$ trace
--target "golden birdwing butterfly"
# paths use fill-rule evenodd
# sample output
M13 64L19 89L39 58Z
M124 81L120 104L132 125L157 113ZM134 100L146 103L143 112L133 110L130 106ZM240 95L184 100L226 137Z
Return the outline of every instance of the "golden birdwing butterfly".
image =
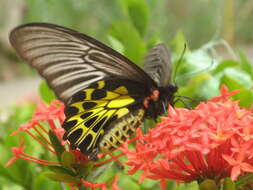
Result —
M47 82L49 86L54 92L59 100L64 101L66 119L62 125L65 130L64 139L68 140L72 149L78 149L95 161L98 153L108 153L115 149L133 134L137 128L145 118L155 119L165 111L168 104L173 104L173 94L177 91L177 87L170 82L171 70L170 57L167 49L162 43L152 48L144 60L144 71L124 56L98 41L88 36L68 28L52 24L44 23L31 23L19 26L12 30L10 34L10 42L19 56L27 62L32 67L36 69L39 73Z

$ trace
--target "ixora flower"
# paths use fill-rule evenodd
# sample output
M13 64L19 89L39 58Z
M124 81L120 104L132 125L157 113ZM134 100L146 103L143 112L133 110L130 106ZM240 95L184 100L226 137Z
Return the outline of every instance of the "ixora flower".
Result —
M19 134L20 132L24 132L29 135L32 139L38 143L46 150L52 153L55 158L51 161L38 158L26 153L25 152L25 142L21 137L19 147L14 147L11 149L14 156L6 163L6 167L7 166L11 165L19 159L23 159L27 161L47 166L51 171L44 173L51 179L68 184L71 190L82 189L86 188L91 189L98 189L107 190L108 184L104 183L91 183L85 180L85 176L86 177L90 175L88 174L95 175L96 170L102 171L99 163L95 163L88 160L88 157L77 150L70 150L67 143L63 139L64 130L61 126L65 118L64 111L64 104L57 100L53 100L49 106L40 101L37 106L37 108L30 122L22 126L16 131L11 134L13 136ZM117 185L118 178L116 175L114 179L111 183L111 180L109 184L112 190L121 190ZM92 181L96 179L91 178ZM103 163L107 163L105 160Z
M253 117L252 110L239 107L239 102L230 100L230 97L239 91L228 92L226 86L222 86L221 91L221 96L215 97L206 102L202 102L193 110L169 107L168 116L161 118L161 122L154 128L150 129L147 134L143 134L140 129L137 132L135 148L128 148L127 143L120 149L128 157L127 165L132 166L127 173L133 174L137 171L143 171L140 181L148 178L156 180L160 180L162 188L166 186L166 180L176 180L179 182L191 182L196 180L200 183L207 179L211 179L219 186L226 178L230 178L234 182L240 180L246 175L253 175Z

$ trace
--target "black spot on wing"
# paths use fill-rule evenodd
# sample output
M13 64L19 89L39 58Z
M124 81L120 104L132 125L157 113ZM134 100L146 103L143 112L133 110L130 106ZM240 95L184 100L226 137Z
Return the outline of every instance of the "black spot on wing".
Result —
M98 89L94 90L94 91L91 96L91 99L94 100L98 100L106 97L106 91L101 89Z
M91 134L88 134L84 139L79 145L78 148L79 146L80 151L84 154L86 154L90 152L90 151L87 150L88 147L92 141L93 138Z
M124 136L122 136L121 139L122 141L126 141L128 139Z
M115 80L117 79L113 80L110 80L106 81L104 88L105 89L110 90L108 91L112 91L119 87L123 85L120 81L119 83L120 80Z
M123 86L127 89L129 93L128 94L132 96L132 95L141 96L145 96L150 94L150 87L145 85L145 84L137 82L138 81L133 81L126 79L109 79L111 80L107 80L105 84L104 89L106 89L110 91L113 91L121 86Z
M91 112L86 112L80 116L83 120L84 119L88 117L93 113Z
M96 120L98 117L99 116L96 116L89 119L89 120L84 123L84 126L89 128Z
M128 135L132 135L133 133L133 132L130 128L127 132Z
M62 125L62 126L67 132L69 130L77 124L77 120L67 121L66 119Z
M84 101L86 98L86 92L84 91L80 91L78 92L72 96L71 103Z
M84 109L90 109L96 106L97 104L94 102L84 102L82 106L83 106Z
M122 128L124 132L125 131L127 130L127 126L126 125Z
M65 116L68 118L73 116L77 114L79 110L75 107L71 106L67 106L64 110Z
M108 117L105 117L101 119L92 129L93 131L97 133L98 131L104 123L107 118Z
M98 88L98 84L99 83L95 82L91 84L90 84L88 88L92 88L97 89Z
M80 129L78 129L74 131L70 134L67 136L67 138L71 145L72 144L76 144L76 142L80 137L82 133L83 130L79 128Z

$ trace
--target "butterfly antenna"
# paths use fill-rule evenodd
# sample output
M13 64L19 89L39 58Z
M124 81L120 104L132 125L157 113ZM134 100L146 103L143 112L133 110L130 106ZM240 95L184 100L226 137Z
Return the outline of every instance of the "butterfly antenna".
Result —
M181 63L186 51L187 46L185 42L184 47L182 54L181 54L179 59L176 64L176 66L173 77L173 81L172 79L173 83L177 84L176 83L176 76L180 63Z
M165 114L167 110L165 103L164 102L162 103L164 112Z
M177 99L172 103L175 104L178 102L181 102L184 106L185 107L188 109L192 109L192 108L189 104L182 100L182 99L179 98Z
M194 98L189 97L180 95L176 95L175 97L182 98L189 100L193 102L196 101Z

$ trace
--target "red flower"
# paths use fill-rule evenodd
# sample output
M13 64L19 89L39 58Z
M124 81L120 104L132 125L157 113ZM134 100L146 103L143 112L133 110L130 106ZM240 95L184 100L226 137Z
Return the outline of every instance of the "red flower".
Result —
M121 190L121 188L119 188L117 184L119 177L117 174L114 178L112 185L112 190Z
M84 186L92 189L96 189L98 188L102 190L107 190L107 187L105 183L99 183L93 184L88 182L84 180L82 180L82 185L84 185ZM110 189L115 190L121 190L121 188L119 188L117 184L118 180L118 175L115 176Z
M143 171L142 179L147 178L161 180L161 186L164 186L164 180L169 179L188 182L208 178L217 181L225 177L231 177L234 181L239 176L243 175L247 172L253 172L253 116L251 110L240 108L237 101L232 101L228 98L238 91L228 92L226 87L221 88L221 96L212 98L210 101L200 103L195 109L191 110L180 108L169 107L168 116L161 118L162 122L158 124L156 128L150 129L146 135L142 134L141 130L138 130L136 146L134 150L129 150L126 145L121 149L128 158L127 165L132 166L128 174L132 174L139 170Z
M108 188L107 187L106 183L91 183L82 179L81 182L80 186L83 186L88 188L89 189L96 189L107 190ZM119 188L117 184L118 180L118 176L117 174L114 178L110 188L109 189L113 190L123 190L120 187ZM79 190L80 188L76 186L74 186L69 190Z
M40 101L35 112L31 121L27 124L21 125L19 129L11 134L12 136L17 134L21 132L25 132L46 149L55 155L54 149L48 137L48 131L51 130L58 138L60 142L65 143L62 138L64 131L61 127L61 123L63 122L65 117L64 114L64 105L59 100L55 100L48 106ZM54 165L59 163L57 162L53 162L39 159L32 156L24 153L24 141L20 147L15 147L11 149L15 156L11 159L13 161L8 161L8 165L12 164L14 160L16 160L19 158L32 162L45 165ZM15 151L17 150L23 150L21 151Z
M14 156L15 157L13 157L4 165L7 167L14 163L19 157L19 155L23 153L24 147L24 142L22 138L20 138L20 146L18 147L14 147L11 149Z
M82 180L82 185L84 185L86 187L93 189L100 188L102 190L107 190L107 188L105 183L101 183L95 184L88 182L84 180Z

